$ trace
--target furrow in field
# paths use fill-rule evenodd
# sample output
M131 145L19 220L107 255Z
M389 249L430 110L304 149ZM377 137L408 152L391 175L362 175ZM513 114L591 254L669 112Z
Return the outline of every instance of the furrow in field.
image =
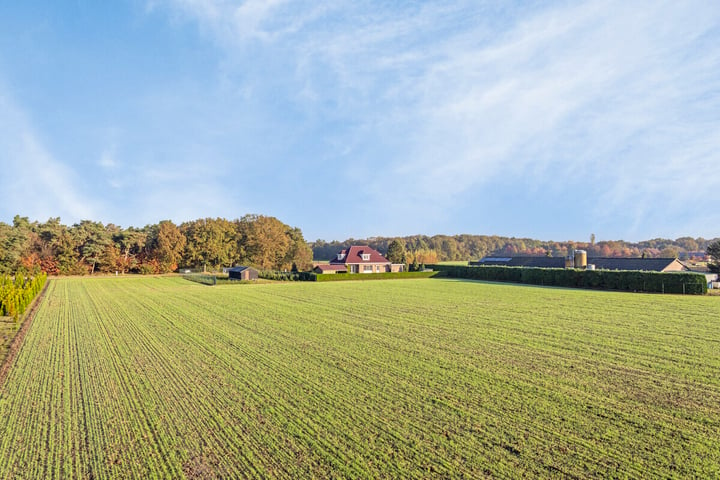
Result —
M172 413L186 418L187 422L177 422L183 425L193 425L192 420L197 420L197 413L210 414L206 417L212 424L202 428L201 424L195 428L194 436L208 443L208 437L215 437L219 435L217 421L213 420L212 413L219 410L215 407L210 407L206 404L196 402L202 396L196 385L200 382L194 371L187 369L179 370L178 366L189 360L188 358L173 358L172 351L165 345L153 340L153 333L137 327L140 324L133 324L124 320L124 306L117 304L115 311L120 312L116 328L122 327L121 334L133 344L133 358L141 367L134 373L139 376L148 377L148 381L145 386L154 393L156 399L164 401L175 407ZM128 308L144 314L152 313L144 310L142 305L132 305ZM181 432L173 431L168 433L174 435ZM252 465L246 464L247 469L252 469ZM217 442L210 442L217 447Z
M209 356L202 362L202 366L207 365L207 358L213 358L213 357L217 358L217 353L212 351L202 352ZM268 398L267 393L261 390L256 394L257 398ZM243 385L247 391L248 387L249 388L257 392L259 387L258 385L251 386L247 384ZM217 397L217 393L214 397L215 403L222 399ZM216 362L212 362L214 368L217 368ZM201 379L207 377L204 375L200 375L199 378ZM158 317L163 316L159 312ZM229 405L228 407L230 408L233 406Z
M322 385L316 385L318 386L311 385L307 385L309 391L313 391L315 397L317 397L322 390ZM262 357L256 357L256 361L260 363L265 363L266 359ZM317 398L323 403L330 402L332 405L332 399ZM280 371L282 371L281 365L277 368L270 366L273 369ZM288 382L292 380L288 378L281 380L284 382ZM285 395L288 392L280 392ZM319 387L316 391L315 387ZM292 400L289 401L292 403ZM248 354L248 352L245 353ZM291 398L293 397L288 397Z
M357 419L352 419L355 420ZM391 433L392 433L392 432L391 431Z

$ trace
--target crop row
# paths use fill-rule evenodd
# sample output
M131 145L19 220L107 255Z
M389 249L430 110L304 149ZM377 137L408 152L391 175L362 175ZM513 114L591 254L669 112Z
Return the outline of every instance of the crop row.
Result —
M0 391L0 478L179 478L183 477L260 478L401 478L506 476L645 477L711 477L719 474L720 386L716 298L646 296L496 285L448 280L267 284L208 288L176 278L140 279L66 279L53 281L12 372Z

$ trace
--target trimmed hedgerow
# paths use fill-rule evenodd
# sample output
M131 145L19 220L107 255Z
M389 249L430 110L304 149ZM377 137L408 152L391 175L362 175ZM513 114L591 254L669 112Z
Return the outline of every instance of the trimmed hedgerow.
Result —
M469 267L445 265L433 265L432 268L443 272L450 277L551 286L616 290L657 293L696 294L707 294L707 284L704 275L691 272L660 272L568 269L491 266L475 266Z
M281 281L315 281L314 273L310 272L286 272L267 270L263 270L258 273L259 278L270 280Z
M189 274L181 276L183 279L206 285L215 285L219 282L217 282L217 276L213 275L201 274Z
M442 272L436 271L423 271L419 272L391 272L375 273L361 274L357 273L315 274L316 281L321 282L340 281L363 280L397 279L420 278L428 278L436 276Z

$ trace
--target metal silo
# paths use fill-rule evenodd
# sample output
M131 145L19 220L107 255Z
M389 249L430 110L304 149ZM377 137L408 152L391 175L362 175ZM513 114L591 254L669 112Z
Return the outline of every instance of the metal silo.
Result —
M574 255L574 260L575 268L585 269L587 266L587 252L584 250L575 250Z

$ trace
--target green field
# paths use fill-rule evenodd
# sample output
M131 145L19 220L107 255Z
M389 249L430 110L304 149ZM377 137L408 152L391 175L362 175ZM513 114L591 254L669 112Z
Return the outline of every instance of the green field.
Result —
M718 297L684 297L557 289L440 279L394 281L203 286L174 277L52 280L11 373L0 388L0 478L385 478L570 477L717 478L720 474L720 308Z

